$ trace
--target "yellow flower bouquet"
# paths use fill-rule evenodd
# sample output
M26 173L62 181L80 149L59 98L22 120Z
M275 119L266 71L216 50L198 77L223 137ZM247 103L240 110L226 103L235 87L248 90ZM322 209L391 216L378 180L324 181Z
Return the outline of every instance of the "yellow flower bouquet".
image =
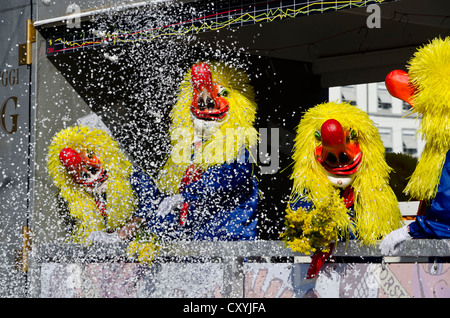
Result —
M286 211L285 222L286 229L280 236L288 247L295 252L299 252L307 255L317 252L330 252L330 243L348 235L353 228L348 211L339 195L337 189L331 196L321 201L315 203L315 205L308 209L300 208L293 211L289 205Z

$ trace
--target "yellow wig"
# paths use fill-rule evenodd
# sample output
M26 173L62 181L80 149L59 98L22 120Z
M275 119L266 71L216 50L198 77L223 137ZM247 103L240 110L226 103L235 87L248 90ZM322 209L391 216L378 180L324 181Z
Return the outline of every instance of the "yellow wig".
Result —
M425 147L418 164L406 187L404 192L419 200L430 200L435 197L446 155L450 148L450 95L450 36L443 39L437 38L418 50L409 62L408 69L409 78L416 90L413 99L413 113L422 116L419 132L426 141Z
M356 230L357 238L363 245L372 245L385 235L401 226L402 221L396 197L388 183L390 168L386 163L384 157L384 149L377 129L366 113L356 107L346 103L327 102L316 106L308 110L304 115L297 129L297 133L293 153L294 166L292 175L293 185L291 200L295 200L296 194L306 195L315 207L310 213L322 214L320 209L326 209L330 213L335 213L335 230L340 232L340 236L345 235L348 228ZM315 149L321 144L315 137L315 132L320 130L323 123L329 119L337 119L346 130L353 130L356 134L362 154L362 161L351 185L354 189L354 221L350 220L342 198L340 198L338 190L328 181L325 171L315 158ZM334 233L334 237L338 237L338 233ZM333 207L332 212L329 207Z
M132 172L132 165L120 150L116 142L103 130L90 128L85 126L74 126L62 130L53 137L47 156L47 161L49 173L55 185L59 190L62 197L68 202L68 206L71 216L78 221L77 228L72 235L72 239L76 242L85 242L87 237L91 232L108 228L113 230L125 224L135 210L137 203L129 178ZM86 151L91 151L98 157L104 168L108 172L106 218L106 226L103 216L99 213L94 198L74 181L60 161L59 156L60 151L65 147L69 147L79 152Z
M209 62L213 81L226 88L229 94L226 98L230 105L229 113L220 127L203 146L202 159L196 163L198 167L204 170L211 166L233 161L244 147L248 149L255 146L258 140L258 135L256 130L253 126L256 116L256 105L253 88L246 73L219 62ZM178 193L180 182L190 162L193 151L191 147L194 135L194 127L190 111L193 93L191 82L191 69L189 69L179 87L178 99L171 112L171 125L169 133L171 139L172 151L165 165L160 171L157 184L160 191L170 194Z

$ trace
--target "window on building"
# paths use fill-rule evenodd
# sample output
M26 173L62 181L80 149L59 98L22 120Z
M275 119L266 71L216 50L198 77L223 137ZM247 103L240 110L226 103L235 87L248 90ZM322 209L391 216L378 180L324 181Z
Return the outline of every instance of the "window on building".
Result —
M392 108L392 104L391 103L387 103L383 102L381 98L378 98L378 109L383 110L390 110Z
M409 112L411 110L412 106L406 102L403 101L403 112Z
M385 148L385 152L388 153L393 151L393 141L392 130L391 128L387 128L379 127L379 134L382 141L383 145Z
M341 100L352 105L356 105L356 87L353 85L350 85L342 87L341 92Z
M412 155L416 155L418 150L418 145L416 135L416 131L413 129L403 129L402 132L403 152Z
M384 112L391 112L392 110L392 97L386 92L388 91L379 91L378 94L378 110Z
M392 97L388 91L383 81L379 83L377 83L377 87L378 107L378 111L382 113L391 113L393 109L392 101Z

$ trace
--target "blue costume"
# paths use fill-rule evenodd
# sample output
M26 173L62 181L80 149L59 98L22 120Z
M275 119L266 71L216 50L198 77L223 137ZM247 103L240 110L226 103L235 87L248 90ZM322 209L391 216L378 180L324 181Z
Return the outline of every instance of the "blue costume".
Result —
M165 215L157 215L156 211L161 201L167 196L159 191L151 177L143 171L136 169L131 179L131 183L139 199L139 208L135 215L144 219L152 232L161 238L174 239L205 240L254 240L257 235L257 208L259 196L258 186L252 163L247 160L241 163L237 161L211 166L202 174L200 179L185 186L180 193L183 197L184 202L190 202L188 217L186 224L182 226L178 223L179 211L171 211ZM246 150L246 160L249 154Z
M415 221L409 225L409 234L414 238L428 238L443 239L450 238L450 152L448 152L443 166L438 188L435 198L431 201L431 205L428 206L424 215L418 215Z

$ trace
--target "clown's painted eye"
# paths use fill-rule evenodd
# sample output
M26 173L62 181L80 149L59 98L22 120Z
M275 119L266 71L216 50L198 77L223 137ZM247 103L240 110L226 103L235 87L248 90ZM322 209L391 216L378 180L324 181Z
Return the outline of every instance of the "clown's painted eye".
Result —
M349 139L351 140L355 140L357 138L357 134L355 130L351 130L349 135Z
M90 176L87 172L83 171L80 173L82 178L87 179L91 178L90 177Z
M315 135L316 140L321 141L321 135L319 131L315 131L314 135Z
M229 96L229 93L227 89L226 88L222 88L219 92L218 96L227 97Z
M96 167L91 166L86 169L92 174L95 174L100 170Z

